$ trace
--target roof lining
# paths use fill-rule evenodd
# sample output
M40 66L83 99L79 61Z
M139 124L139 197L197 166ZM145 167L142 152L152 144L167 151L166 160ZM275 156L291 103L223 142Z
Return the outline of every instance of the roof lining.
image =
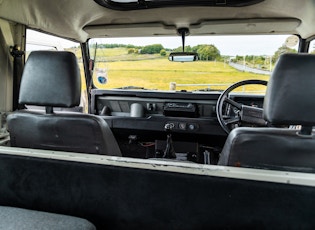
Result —
M289 33L296 30L296 28L300 25L301 21L295 18L272 18L264 19L258 18L256 19L223 20L207 20L191 25L185 25L184 27L190 28L190 33L192 36L196 35L214 35L255 34L278 34ZM168 36L177 35L177 29L183 27L182 25L166 25L160 22L153 22L151 23L127 24L109 24L88 26L84 27L84 31L90 35L88 36L92 38L103 37L128 37L151 36Z

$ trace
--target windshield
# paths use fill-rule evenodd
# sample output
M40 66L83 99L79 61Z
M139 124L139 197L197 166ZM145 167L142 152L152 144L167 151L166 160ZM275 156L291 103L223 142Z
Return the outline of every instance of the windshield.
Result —
M198 60L193 62L173 62L169 61L169 54L173 52L182 52L183 48L181 42L181 37L165 37L109 38L96 38L89 41L91 59L95 59L93 75L93 82L95 87L101 89L124 89L178 91L221 91L225 89L230 85L241 80L252 79L268 80L271 72L278 58L282 53L291 52L297 52L298 44L298 38L290 35L277 35L265 36L256 35L254 36L208 36L196 37L190 36L186 37L184 52L196 52L198 55ZM245 88L238 89L237 91L263 93L266 87L258 85L250 85Z

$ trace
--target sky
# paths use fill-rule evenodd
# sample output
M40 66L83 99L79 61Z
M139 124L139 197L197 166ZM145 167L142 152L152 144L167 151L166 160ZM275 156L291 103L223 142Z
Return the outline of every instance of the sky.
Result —
M185 45L195 46L199 44L212 44L216 46L220 51L221 55L235 56L238 55L242 56L247 55L273 55L278 48L284 44L286 39L289 35L276 35L268 36L257 35L253 36L202 36L196 37L190 36L186 37L185 41ZM166 38L168 39L163 38L163 39L156 37L141 39L141 42L139 44L140 38L120 38L122 39L112 38L96 39L97 43L102 43L133 44L133 45L138 44L144 45L155 44L162 44L166 48L176 48L181 46L181 38L179 35L178 37Z
M216 46L220 51L221 55L234 56L238 55L242 56L249 55L273 55L278 48L284 44L286 40L290 35L257 35L253 36L201 36L197 37L193 36L187 36L185 40L185 45L195 46L199 44L211 44ZM93 39L99 44L103 43L114 44L130 44L138 46L142 46L154 44L162 44L166 48L176 48L182 45L181 36L176 37L167 37L127 38L111 38ZM68 40L54 37L34 31L28 29L27 37L29 41L31 41L32 45L28 45L29 49L38 49L35 44L40 45L50 44L52 43L59 47L59 49L77 46L78 44Z

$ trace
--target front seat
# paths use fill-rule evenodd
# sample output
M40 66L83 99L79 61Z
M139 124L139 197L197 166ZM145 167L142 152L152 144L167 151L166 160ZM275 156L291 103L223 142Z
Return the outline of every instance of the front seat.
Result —
M88 114L69 112L55 112L53 107L69 108L80 105L81 83L80 73L77 60L74 54L70 52L48 51L34 51L29 56L25 66L20 87L19 104L26 105L44 106L47 111L21 110L10 114L7 118L8 130L10 134L10 138L11 146L16 147L76 152L85 153L121 156L119 147L107 123L99 117Z
M248 127L236 128L230 133L220 156L218 164L223 165L265 169L305 172L315 172L315 140L312 128L315 124L315 55L307 54L284 54L279 59L268 83L267 90L263 106L265 119L274 126L284 126L297 125L301 127L300 129L277 128L252 128Z

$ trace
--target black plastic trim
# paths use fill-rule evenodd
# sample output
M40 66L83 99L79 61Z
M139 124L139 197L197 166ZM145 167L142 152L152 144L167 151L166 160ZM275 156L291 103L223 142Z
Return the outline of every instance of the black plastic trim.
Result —
M111 0L94 0L95 2L104 7L115 10L120 10L124 11L131 10L137 10L155 8L171 7L186 6L199 6L222 7L242 7L257 4L265 0L194 0L150 0L152 1L138 0L137 2L127 3L123 3L115 2Z
M150 91L138 90L140 91L132 90L110 90L92 89L91 92L92 97L101 96L106 96L104 95L113 96L113 95L120 96L142 97L147 98L159 98L163 99L167 98L178 99L194 99L213 100L217 100L222 92L210 93L202 93L184 92L180 91L172 92L154 91Z

